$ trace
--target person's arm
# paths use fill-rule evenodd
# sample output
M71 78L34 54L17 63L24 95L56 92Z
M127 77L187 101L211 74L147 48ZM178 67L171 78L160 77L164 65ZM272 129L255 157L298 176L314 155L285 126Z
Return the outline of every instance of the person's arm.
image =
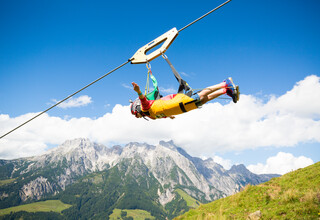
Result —
M140 99L144 99L145 97L142 93L140 89L139 85L134 82L132 82L133 87L134 91L136 91Z
M140 100L141 100L142 110L146 111L150 109L152 103L149 102L145 96L141 91L139 85L134 82L132 82L133 87L134 91L136 91L138 95Z

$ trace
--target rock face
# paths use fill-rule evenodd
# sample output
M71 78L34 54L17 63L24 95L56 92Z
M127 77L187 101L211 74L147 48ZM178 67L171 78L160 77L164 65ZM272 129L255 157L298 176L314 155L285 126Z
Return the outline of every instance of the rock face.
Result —
M48 180L48 179L41 176L32 181L31 181L27 184L23 186L19 192L21 200L24 201L28 200L29 199L34 199L38 200L41 199L42 196L46 194L56 194L57 192L55 184L51 184Z
M220 165L216 163L211 159L203 160L189 155L182 149L174 145L173 141L165 142L161 141L158 145L154 146L143 143L129 143L125 147L117 146L109 148L99 144L91 142L87 139L77 139L68 141L40 156L9 161L1 161L0 167L8 169L7 177L0 177L1 179L16 178L21 178L14 186L19 190L17 195L9 191L8 184L1 189L0 205L7 199L18 195L22 201L31 200L38 200L47 195L53 195L66 189L66 187L85 175L95 172L109 169L121 163L126 165L121 168L125 175L132 175L138 182L140 177L151 176L156 179L156 185L162 187L158 189L158 202L164 205L173 200L175 196L174 191L176 186L183 188L185 192L200 201L210 201L230 195L238 191L247 184L257 184L269 180L273 175L257 175L252 173L242 165L234 166L230 170L226 170Z

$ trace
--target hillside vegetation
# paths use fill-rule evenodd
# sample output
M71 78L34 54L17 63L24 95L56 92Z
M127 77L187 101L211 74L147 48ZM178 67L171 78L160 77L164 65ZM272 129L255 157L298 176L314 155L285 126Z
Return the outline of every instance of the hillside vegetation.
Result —
M234 195L206 204L202 205L197 209L191 210L179 217L175 218L176 220L187 219L247 219L250 214L260 210L261 214L261 219L319 219L320 215L320 162L305 168L294 171L277 178L273 178L268 182L255 186L248 185L240 192Z
M34 157L11 160L0 160L0 210L5 212L0 219L99 219L118 218L120 213L120 218L126 220L134 218L149 219L172 219L192 209L198 208L200 204L219 199L238 191L248 184L256 185L269 180L276 175L257 175L252 173L243 165L234 165L227 171L211 158L204 160L190 155L171 141L167 142L161 141L156 146L143 143L132 142L123 147L119 146L108 147L92 142L88 139L79 138L72 140L68 140L56 148L52 149L44 154ZM56 200L70 207L60 211L42 209L28 208L33 203L46 200ZM29 204L26 209L19 209L25 204Z
M62 203L60 200L46 200L48 201L37 202L29 204L22 205L9 208L3 209L0 210L0 216L9 214L12 212L19 212L23 211L28 212L54 212L61 213L62 211L71 207L71 205Z
M114 209L112 214L109 217L110 220L130 219L139 220L153 220L156 218L152 216L151 215L149 212L142 210L132 210L126 209L122 210L118 209Z

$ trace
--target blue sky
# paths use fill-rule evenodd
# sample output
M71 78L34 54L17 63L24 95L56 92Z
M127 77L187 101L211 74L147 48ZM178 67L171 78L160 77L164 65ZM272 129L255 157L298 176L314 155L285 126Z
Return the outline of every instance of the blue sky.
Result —
M29 124L0 140L0 158L13 158L38 154L69 139L83 137L109 145L116 143L124 144L130 141L146 142L154 144L163 139L174 140L176 144L183 147L193 156L220 158L226 165L243 163L247 166L261 164L268 168L268 157L289 162L293 168L300 166L292 163L303 156L301 164L320 161L319 126L320 108L317 104L319 95L320 57L319 1L284 0L276 1L233 0L217 11L181 32L166 53L176 68L193 88L202 88L220 82L230 75L240 87L242 95L239 103L235 105L228 100L220 99L203 108L179 117L173 121L143 122L130 118L127 100L135 98L135 94L130 88L132 80L144 87L147 70L144 64L134 65L128 64L74 97L68 108L55 108ZM2 135L30 117L71 94L127 60L142 46L174 27L179 29L224 2L219 0L209 1L162 1L160 5L147 1L27 1L0 1L0 130ZM177 84L165 61L161 57L151 62L152 70L163 92L176 90ZM188 141L178 129L182 124L194 131L195 138ZM237 116L239 112L244 115L252 114L251 121ZM283 159L284 155L278 152L290 154L294 158ZM208 131L220 135L210 139ZM276 135L272 135L268 128L274 128ZM282 127L281 119L290 128ZM236 120L237 127L233 126L232 120ZM72 133L61 132L67 128ZM260 131L261 138L253 131ZM121 125L131 128L126 131ZM254 117L258 110L262 114ZM203 118L207 110L209 115ZM300 98L301 93L307 96ZM293 141L280 141L289 139Z

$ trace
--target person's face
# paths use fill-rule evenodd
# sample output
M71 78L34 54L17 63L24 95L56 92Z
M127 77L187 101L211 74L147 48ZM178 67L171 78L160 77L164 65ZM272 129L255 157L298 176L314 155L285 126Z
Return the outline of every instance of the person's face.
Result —
M134 116L137 118L141 118L143 116L139 113L138 113Z

